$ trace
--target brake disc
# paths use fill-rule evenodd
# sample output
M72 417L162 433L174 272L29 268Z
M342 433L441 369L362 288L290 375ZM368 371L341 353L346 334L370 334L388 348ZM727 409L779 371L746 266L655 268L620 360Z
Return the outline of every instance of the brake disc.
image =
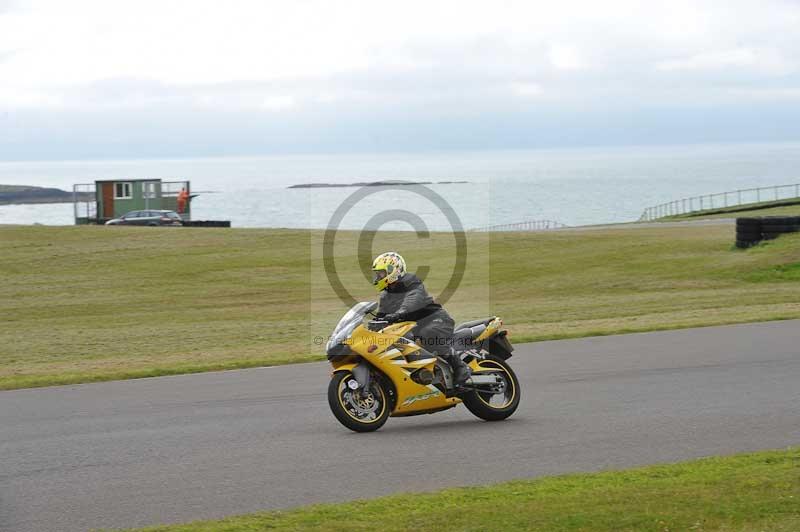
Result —
M346 401L353 409L359 417L364 416L368 416L375 413L379 406L378 402L370 391L366 397L361 397L360 394L348 391L343 394L343 396Z

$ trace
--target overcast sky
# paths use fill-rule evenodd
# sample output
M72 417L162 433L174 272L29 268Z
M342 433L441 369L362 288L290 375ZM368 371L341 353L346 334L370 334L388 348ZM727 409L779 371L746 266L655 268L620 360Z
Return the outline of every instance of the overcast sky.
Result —
M324 1L308 0L268 1L44 1L0 0L0 159L100 158L348 151L352 152L519 148L584 145L800 140L800 1L541 1Z

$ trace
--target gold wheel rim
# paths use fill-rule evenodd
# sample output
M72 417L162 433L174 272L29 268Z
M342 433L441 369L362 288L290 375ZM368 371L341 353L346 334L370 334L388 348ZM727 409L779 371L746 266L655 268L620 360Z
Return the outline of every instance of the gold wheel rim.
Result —
M368 424L374 423L381 419L386 409L386 404L385 395L383 389L380 385L376 385L380 395L378 400L380 405L380 412L376 415L374 419L364 419L357 417L351 412L349 407L343 402L342 392L346 385L345 382L354 377L349 372L346 378L341 379L337 392L337 397L342 410L347 413L347 415L359 423Z
M480 392L476 392L475 394L479 399L483 403L490 408L499 410L506 408L512 404L516 396L516 388L511 374L506 370L504 366L494 361L488 360L483 360L478 363L478 367L495 370L500 370L503 374L506 381L506 387L511 389L511 394L508 400L503 404L498 406L496 405L492 405L483 398ZM490 368L485 365L491 365L494 366Z

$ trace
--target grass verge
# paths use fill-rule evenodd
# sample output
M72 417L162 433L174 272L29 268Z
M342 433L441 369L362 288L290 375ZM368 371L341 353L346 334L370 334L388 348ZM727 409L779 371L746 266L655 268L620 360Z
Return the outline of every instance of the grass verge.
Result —
M335 505L317 505L290 511L273 511L219 520L143 529L149 532L214 532L379 530L390 531L425 530L452 531L518 530L565 531L759 531L800 531L800 448L703 459L684 463L643 467L631 470L561 476L482 487L449 489L429 494L407 494Z
M320 232L293 230L101 227L0 227L0 390L260 366L322 359L322 349L313 338L327 335L344 311L316 257ZM728 226L629 227L598 230L525 233L468 233L468 260L464 278L446 308L460 321L493 313L503 317L515 342L759 321L800 318L800 235L787 235L744 251L733 249L734 229ZM438 294L453 272L453 235L432 233L429 239L419 239L414 233L377 233L373 250L395 249L403 254L413 269L422 264L431 267L425 283ZM375 298L375 292L358 267L358 233L342 232L338 235L335 260L343 284L360 300Z

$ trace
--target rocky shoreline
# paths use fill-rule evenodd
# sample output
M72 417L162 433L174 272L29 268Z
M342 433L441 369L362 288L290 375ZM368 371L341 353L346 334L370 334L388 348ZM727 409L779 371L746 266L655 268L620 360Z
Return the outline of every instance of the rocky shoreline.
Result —
M56 188L39 187L22 185L0 185L0 205L29 204L66 203L72 202L74 198L73 193ZM81 199L93 198L93 194L79 193Z

